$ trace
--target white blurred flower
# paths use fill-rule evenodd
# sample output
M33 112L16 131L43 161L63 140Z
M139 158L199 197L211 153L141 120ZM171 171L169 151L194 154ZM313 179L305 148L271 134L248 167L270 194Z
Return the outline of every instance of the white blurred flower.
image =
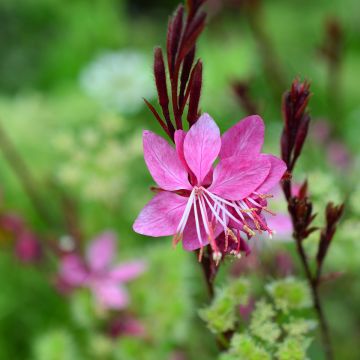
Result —
M137 112L143 105L142 97L151 98L155 95L155 89L151 72L151 65L145 56L138 52L128 51L108 52L100 55L83 70L80 76L80 82L82 87L88 95L97 100L105 106L115 109L121 113L128 114Z
M141 153L142 146L141 141L141 135L137 133L121 133L127 120L113 113L107 112L100 115L98 121L83 128L79 131L60 132L55 141L61 157L56 173L56 177L60 184L75 192L82 198L88 201L95 201L110 206L115 206L120 202L120 198L126 187L128 169L132 166L134 161Z
M104 202L105 203L111 205L115 204L119 202L119 197L121 194L123 187L122 182L122 178L115 177L111 179L95 178L89 179L89 181L84 185L83 190L83 194L87 199Z
M61 167L60 168L57 174L58 179L64 184L70 186L74 186L78 184L81 178L81 171L78 167L74 166L71 164L66 164Z
M121 144L113 140L111 140L106 142L101 150L94 160L96 161L96 166L100 169L107 171L115 171L119 167L127 160L126 153L125 149L121 145Z

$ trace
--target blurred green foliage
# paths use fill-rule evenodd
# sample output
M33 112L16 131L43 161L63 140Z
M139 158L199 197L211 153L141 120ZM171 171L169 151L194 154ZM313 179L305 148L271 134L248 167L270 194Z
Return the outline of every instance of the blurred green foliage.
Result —
M238 331L238 306L248 299L248 283L240 279L226 287L227 271L234 264L226 263L218 277L218 297L209 305L200 269L193 254L171 249L171 240L146 238L133 233L131 225L138 212L152 195L148 188L153 184L141 157L141 129L162 132L143 105L132 115L118 113L85 94L79 84L79 75L100 53L128 49L151 55L154 44L164 44L168 11L176 6L177 1L73 0L1 0L0 5L0 123L30 170L47 210L57 224L50 228L34 209L18 178L4 156L0 155L1 193L1 211L17 211L40 236L57 238L68 234L62 202L64 194L75 202L80 227L86 239L109 227L119 234L119 255L121 259L140 257L149 261L149 272L129 286L132 300L130 309L144 324L147 334L145 338L109 338L105 330L106 317L92 309L85 289L69 297L59 295L54 286L57 265L55 257L51 255L49 263L34 266L21 264L13 255L14 239L0 238L0 359L23 360L93 360L170 359L177 352L192 360L215 359L218 353L214 332L237 330L228 352L221 355L222 360L244 359L255 360L276 357L281 360L322 359L321 345L309 316L307 287L300 279L302 273L296 263L297 277L286 280L254 275L250 280L257 301L249 326ZM358 183L360 161L358 147L360 107L358 81L360 74L360 6L358 0L306 1L267 0L262 3L261 24L281 69L287 87L296 75L311 79L313 95L310 106L315 123L324 118L331 130L331 140L341 141L352 160L346 168L329 160L327 146L311 134L295 175L296 182L308 178L320 225L325 202L347 200L346 214L332 245L325 273L345 272L340 279L325 282L321 290L334 341L336 359L358 359L356 344L360 329L359 242L360 189ZM278 153L281 127L280 94L272 85L264 65L266 58L259 51L259 45L244 7L224 7L217 13L216 1L211 1L209 25L199 43L199 53L204 63L204 79L201 109L210 113L223 131L247 114L231 91L231 81L240 80L249 83L249 91L267 125L265 151ZM317 51L325 38L325 21L337 17L343 30L344 40L335 103L329 88L329 66ZM279 249L288 251L295 256L293 243L277 243L258 254L261 260ZM306 242L307 249L315 256L318 237L317 232ZM279 338L279 329L287 335L274 347L268 345ZM151 77L151 64L143 71ZM138 98L141 103L142 89L138 89ZM310 332L314 342L306 341Z

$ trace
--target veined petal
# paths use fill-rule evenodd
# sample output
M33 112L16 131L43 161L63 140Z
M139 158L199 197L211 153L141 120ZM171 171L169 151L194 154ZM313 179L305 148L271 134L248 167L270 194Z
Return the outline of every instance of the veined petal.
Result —
M176 151L166 140L150 131L144 131L143 134L144 158L148 168L154 180L162 189L170 191L184 189L191 189L191 186L188 180L188 174L186 169L177 155Z
M108 231L103 233L93 240L88 249L87 254L87 259L89 267L92 271L102 271L107 269L110 265L114 255L116 246L116 235L112 232Z
M211 167L218 155L221 147L221 141L219 128L211 117L205 113L198 120L190 129L186 135L184 142L184 155L188 165L196 177L199 185L201 185L204 179L210 171Z
M174 134L174 138L176 149L177 154L179 158L182 162L185 168L189 170L189 168L186 162L184 155L184 141L187 133L183 130L176 130Z
M192 251L200 248L209 244L209 238L206 233L200 214L199 215L200 232L201 236L202 243L200 244L196 228L195 216L194 215L194 210L192 210L188 219L188 221L185 227L182 240L183 249L187 251ZM217 223L214 230L214 239L223 231L223 227L218 223ZM211 219L211 213L207 207L207 214L209 219Z
M228 158L220 161L214 171L213 180L212 184L207 190L219 196L229 200L241 200L248 196L259 187L267 176L270 170L270 163L266 157L257 157L250 159L245 155Z
M146 266L145 262L141 261L129 261L131 262L126 262L116 266L110 271L110 277L115 280L121 282L126 282L138 277L140 275L145 271L146 267Z
M134 231L140 234L157 237L162 236L174 235L176 231L184 211L188 198L180 196L176 194L168 192L160 192L154 196L154 197L143 209L140 213L133 226Z
M246 155L250 158L254 155L259 154L263 145L265 128L263 121L259 115L253 115L245 118L232 127L222 135L221 143L222 141L219 157L223 159L237 155Z
M271 167L268 175L260 186L260 187L255 190L260 194L264 194L277 185L281 179L285 172L287 168L285 162L275 156L267 154L261 154L261 157L266 158L270 163Z

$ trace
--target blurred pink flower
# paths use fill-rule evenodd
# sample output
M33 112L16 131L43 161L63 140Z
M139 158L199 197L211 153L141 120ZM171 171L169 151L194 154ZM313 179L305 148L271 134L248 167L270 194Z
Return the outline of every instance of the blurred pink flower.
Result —
M15 249L15 253L19 260L26 263L31 263L38 262L42 257L42 248L40 242L35 234L28 230L25 229L19 233L16 240Z
M20 232L25 226L23 219L19 216L15 214L8 212L10 213L2 213L0 216L0 227L6 231L16 234Z
M225 253L227 253L229 242L239 243L240 231L250 238L256 232L266 231L271 233L261 212L266 210L268 191L278 183L286 169L284 162L273 155L260 154L264 138L264 123L259 116L249 116L232 127L221 137L218 126L208 114L203 114L188 132L181 130L175 131L175 150L163 138L149 131L144 131L143 137L145 162L153 178L159 187L157 194L143 209L136 220L133 227L135 231L141 234L155 237L173 235L175 244L181 240L185 250L192 251L210 244L213 250L214 257L217 261L223 256L215 239L223 232L225 238ZM220 162L213 168L213 164L219 156ZM238 249L232 249L230 253L238 251Z
M284 251L279 251L275 256L276 271L279 276L284 277L291 275L294 271L294 264L292 258L290 254Z
M311 133L312 137L316 143L317 144L325 144L328 140L330 138L331 132L331 126L328 120L324 119L320 119L318 120L312 124Z
M142 261L133 261L112 265L113 259L116 252L116 236L111 232L105 232L92 241L87 250L85 259L79 255L74 253L63 256L61 260L59 275L60 284L66 284L72 288L87 287L91 290L98 304L105 309L123 309L128 305L129 301L128 294L123 284L139 276L145 269L145 263Z
M293 227L291 219L289 215L287 214L286 214L279 213L274 216L267 216L267 222L269 227L273 230L274 234L274 238L277 240L290 240L293 232Z
M334 141L330 142L327 148L327 154L329 162L339 168L344 169L348 168L351 162L351 156L345 144L339 141Z
M241 318L245 321L249 321L251 315L255 307L255 300L253 297L249 297L248 301L247 303L243 305L239 305L239 308L238 308Z
M21 217L15 214L8 212L10 213L6 213L0 214L0 228L4 230L12 236L15 240L15 244L14 251L17 258L21 261L25 263L35 263L41 260L43 251L40 241L38 237L33 231L29 230L25 223Z
M129 315L124 315L126 316L121 316L111 320L108 330L109 337L116 338L124 336L138 337L142 337L146 334L144 325L138 320L134 317Z

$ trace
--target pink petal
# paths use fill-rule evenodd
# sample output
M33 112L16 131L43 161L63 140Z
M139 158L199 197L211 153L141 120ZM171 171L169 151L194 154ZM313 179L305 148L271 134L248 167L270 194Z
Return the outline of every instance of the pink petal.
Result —
M142 261L133 261L129 262L123 263L122 264L114 267L110 272L110 277L115 280L121 282L126 282L138 277L140 275L146 270L146 264Z
M105 232L98 236L90 245L87 252L87 258L89 265L90 269L94 271L102 271L107 269L111 263L114 253L116 249L116 236L113 232Z
M187 133L185 131L181 130L176 130L174 136L174 138L176 149L177 154L184 166L187 170L190 170L186 162L184 155L184 141Z
M77 286L81 286L85 284L87 280L89 275L81 258L77 255L72 254L64 256L61 260L59 275L60 275L60 279L69 285L77 287Z
M266 157L256 157L252 159L247 156L237 156L222 160L214 170L213 181L212 185L208 189L209 191L229 200L241 200L248 196L263 183L269 172L270 168L270 163Z
M18 236L15 248L15 253L20 260L24 262L30 262L28 263L35 262L41 260L42 252L42 248L40 243L36 235L30 231L25 229L17 235Z
M289 215L283 214L277 214L274 216L267 216L267 221L268 227L272 230L274 230L274 239L277 240L284 240L286 239L291 240L291 235L293 231L293 227L291 219Z
M256 155L260 153L263 144L265 127L262 119L257 115L253 115L245 118L232 127L223 134L221 149L219 156L222 159L237 155L245 154L249 156Z
M176 194L167 192L159 192L143 209L140 213L133 226L134 231L140 234L157 237L162 236L174 235L176 231L184 211L188 198L180 196Z
M184 141L184 153L186 161L188 165L197 178L198 184L202 184L203 180L209 172L220 151L221 143L220 132L218 127L212 118L207 114L203 114L198 120L190 129L187 134Z
M266 193L273 188L279 183L287 168L286 164L280 159L275 156L266 154L262 154L261 157L265 158L270 162L271 166L270 170L268 175L264 181L256 191L257 192L261 194L265 194Z
M146 330L143 324L133 316L122 314L116 318L111 320L109 325L108 332L112 338L116 338L125 336L129 336L142 337L146 335Z
M129 301L129 297L127 291L123 288L114 282L107 280L99 280L92 284L91 288L97 301L99 305L105 309L119 310L124 308L128 305Z
M188 174L177 154L175 149L169 145L166 140L150 131L144 131L143 134L144 158L148 168L154 180L162 189L170 191L184 189L191 189L188 179Z
M182 241L183 249L187 251L192 251L198 249L202 246L205 246L209 244L209 239L205 231L202 220L200 220L200 232L202 244L200 244L197 233L196 228L195 218L194 211L192 210L188 219L188 221L185 227ZM214 231L214 240L224 229L218 223ZM211 219L211 215L209 209L207 209L208 213L208 218ZM201 217L200 212L199 214L199 220Z

